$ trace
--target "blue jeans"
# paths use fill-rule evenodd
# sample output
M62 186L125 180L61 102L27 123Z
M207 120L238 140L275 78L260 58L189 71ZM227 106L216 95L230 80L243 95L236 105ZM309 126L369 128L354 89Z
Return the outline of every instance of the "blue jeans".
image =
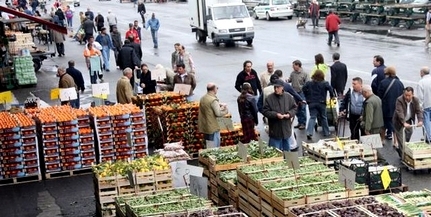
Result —
M151 33L153 41L154 47L158 47L158 36L157 31L153 30L151 30Z
M110 62L109 63L110 59L110 48L108 46L104 46L102 47L102 51L103 65L105 70L109 70Z
M428 140L429 142L431 139L431 107L429 108L425 108L423 112L424 120L423 119L423 124L425 129L426 137Z
M285 139L278 139L270 137L269 140L269 146L274 147L283 151L290 151L290 145L289 141L290 137Z
M307 106L309 106L310 120L309 118L307 129L307 135L313 135L314 129L316 122L317 117L319 114L319 120L323 121L321 122L322 127L324 136L328 136L329 134L329 128L328 124L326 108L326 104L324 103L311 103Z
M77 92L77 99L73 100L70 101L70 104L72 108L76 108L76 109L80 108L80 94L81 93Z
M67 23L68 27L72 27L72 25L73 21L72 23L73 18L67 18Z
M306 123L306 104L301 104L303 105L298 106L297 113L296 115L298 119L298 124L300 125L304 125L305 127ZM301 99L305 99L305 97L303 93L304 92L299 92L298 94L303 98Z

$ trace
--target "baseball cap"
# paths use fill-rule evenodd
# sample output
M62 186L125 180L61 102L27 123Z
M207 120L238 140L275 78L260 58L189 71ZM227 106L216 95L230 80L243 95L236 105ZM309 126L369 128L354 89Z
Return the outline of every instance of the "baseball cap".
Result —
M277 79L273 84L273 86L278 87L284 87L284 83L281 79Z

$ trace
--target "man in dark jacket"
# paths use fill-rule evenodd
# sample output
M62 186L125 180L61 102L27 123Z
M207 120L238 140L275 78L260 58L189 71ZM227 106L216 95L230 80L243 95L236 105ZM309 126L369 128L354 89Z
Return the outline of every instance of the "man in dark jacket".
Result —
M128 39L130 42L131 43L127 46L131 46L134 49L136 54L139 59L139 60L143 60L142 59L143 54L141 46L139 43L136 43L133 36L129 36Z
M85 44L91 35L92 37L95 31L97 31L95 27L94 22L88 17L85 18L87 19L83 22L82 27L84 31L85 34L84 39Z
M87 8L87 10L84 15L86 16L84 17L88 17L92 22L94 18L94 13L89 9L91 8Z
M58 8L56 12L55 13L56 16L58 17L59 23L60 26L64 26L65 22L65 16L62 10L60 9L62 8Z
M143 91L142 93L144 94L148 94L155 93L156 91L156 86L157 84L155 79L154 81L151 77L151 72L148 68L147 64L142 64L141 67L141 71L142 73L140 77L140 86L142 87Z
M118 65L122 71L126 68L137 69L138 69L140 64L140 60L136 54L135 51L131 45L130 47L130 42L129 40L125 40L124 45L121 49L118 55ZM133 89L134 87L134 75L130 80L130 82L132 86Z
M344 91L347 81L348 76L348 72L346 64L340 62L340 54L335 52L332 56L334 62L332 66L330 67L331 69L331 85L339 97L342 98L344 93Z
M365 135L364 134L364 130L360 127L360 117L363 111L363 107L364 98L362 94L362 79L358 77L352 78L352 87L348 90L340 104L340 108L341 116L345 116L349 121L349 126L351 134L350 138L353 140L359 140L360 135ZM360 130L360 134L359 133Z
M288 141L292 133L292 119L296 113L297 106L293 98L290 94L284 93L284 82L279 79L273 84L275 92L269 95L265 99L263 110L263 115L268 118L269 134L269 145L277 148L284 151L290 151L290 145Z
M103 15L102 16L100 12L97 13L99 14L95 17L95 21L94 21L97 27L97 31L99 32L103 31L102 30L101 31L102 27L104 27L104 21L105 23Z
M255 96L257 96L258 90L260 95L261 93L262 95L262 88L257 72L253 69L252 68L252 63L250 60L246 60L243 64L243 69L237 76L235 84L235 89L241 92L241 87L244 82L249 82L252 87Z
M384 64L384 59L380 55L376 55L373 59L373 64L375 68L372 72L370 76L375 77L372 81L371 85L373 93L377 93L379 88L380 82L385 78L384 71L386 67Z
M121 49L123 45L123 43L121 39L121 34L118 30L117 26L113 26L111 36L112 42L114 49L114 54L116 62L117 68L119 67L118 62L118 54Z
M138 12L140 15L142 19L143 27L144 29L145 27L145 18L146 10L144 2L141 1L138 6Z
M386 139L392 140L393 124L392 120L395 109L396 99L403 94L404 86L402 82L397 78L395 67L390 66L384 70L384 74L386 78L382 80L380 84L378 89L377 96L381 99L382 103L382 107L384 120L384 126L386 130Z
M402 146L404 142L409 142L411 138L412 134L412 124L415 123L415 119L417 118L417 125L422 127L423 121L423 113L418 98L414 96L414 89L411 87L406 87L402 96L398 97L396 101L396 106L393 119L394 128L394 132L396 136L394 146L397 147L397 151L401 158L401 151L403 148ZM405 136L403 139L403 130L405 130Z
M77 99L75 102L76 105L72 106L72 107L76 108L80 108L80 90L82 94L85 90L85 85L84 80L82 74L79 70L75 68L75 63L72 59L68 62L68 66L70 66L66 69L66 73L70 75L73 79L77 87Z
M333 10L329 10L328 16L326 18L325 24L327 32L328 32L328 44L330 47L334 36L335 40L335 42L339 48L340 45L339 36L338 34L339 26L341 23L341 22L338 16L331 11Z

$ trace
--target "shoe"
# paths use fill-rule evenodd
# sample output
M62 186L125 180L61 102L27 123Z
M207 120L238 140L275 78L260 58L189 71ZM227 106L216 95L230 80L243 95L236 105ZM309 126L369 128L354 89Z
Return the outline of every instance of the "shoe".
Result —
M307 135L307 139L310 140L312 140L312 135Z
M105 81L102 79L100 79L100 83L103 83Z
M331 46L331 43L327 43L328 46Z
M306 128L305 125L301 124L299 127L299 130L304 130Z
M158 48L158 46L154 46L153 48Z
M295 126L294 127L294 128L298 128L302 125L299 124Z
M340 43L337 43L337 47L340 47Z
M385 139L386 137L386 140L392 140L392 135L386 135Z
M106 72L110 72L110 70L108 69L105 70Z

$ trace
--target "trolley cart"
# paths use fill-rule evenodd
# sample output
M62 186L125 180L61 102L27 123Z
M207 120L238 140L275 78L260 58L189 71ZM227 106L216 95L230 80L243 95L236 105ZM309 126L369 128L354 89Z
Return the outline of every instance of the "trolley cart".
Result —
M327 117L328 125L329 127L333 126L334 127L336 132L338 132L338 107L339 109L338 100L336 99L328 99L326 102ZM315 131L317 131L317 127L320 126L322 126L322 122L319 118L317 119L317 123L315 126Z
M402 145L401 149L399 146L399 151L401 151L401 163L405 165L407 169L413 171L414 173L418 170L428 170L428 173L431 173L431 146L427 149L418 149L416 150L408 148L406 144L406 128L403 128L402 133ZM424 137L423 128L422 126L420 127L416 125L412 125L410 129L412 130L412 136L413 134L415 129L420 129ZM424 143L426 142L420 141L416 142L419 143Z

